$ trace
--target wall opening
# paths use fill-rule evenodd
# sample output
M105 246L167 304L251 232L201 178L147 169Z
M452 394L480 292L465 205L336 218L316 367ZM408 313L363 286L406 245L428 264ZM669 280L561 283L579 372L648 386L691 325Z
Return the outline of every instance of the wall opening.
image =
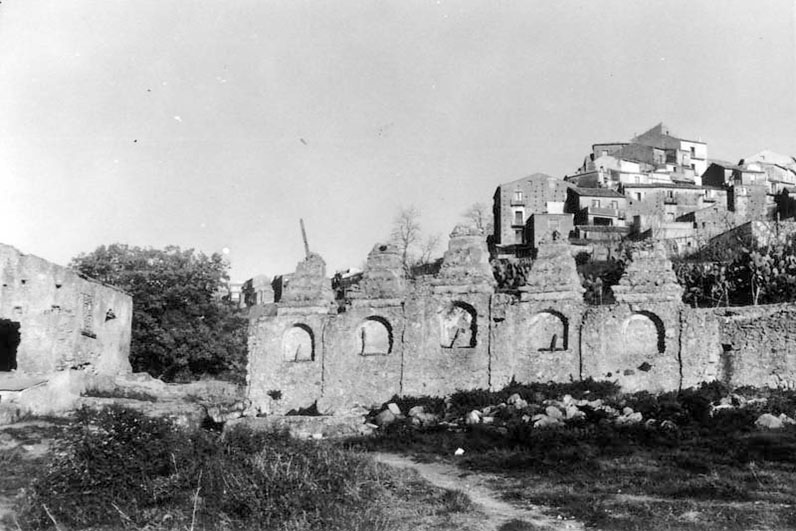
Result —
M629 351L645 354L661 354L665 352L665 329L662 321L658 316L650 312L642 311L633 314L624 325L624 339Z
M20 323L4 319L0 319L0 371L5 372L17 369L17 350L21 340L20 331Z
M298 323L287 329L283 338L283 360L291 362L314 361L315 357L315 351L314 336L310 327L304 324Z
M474 348L477 344L477 313L474 307L466 303L460 301L456 301L441 310L439 314L440 326L440 343L443 348Z
M545 310L535 315L530 322L531 351L563 351L568 349L568 340L569 330L568 319L562 314L553 310Z
M386 319L376 316L367 318L358 329L357 336L359 347L359 353L364 356L379 355L387 355L391 353L393 346L393 338L392 327Z

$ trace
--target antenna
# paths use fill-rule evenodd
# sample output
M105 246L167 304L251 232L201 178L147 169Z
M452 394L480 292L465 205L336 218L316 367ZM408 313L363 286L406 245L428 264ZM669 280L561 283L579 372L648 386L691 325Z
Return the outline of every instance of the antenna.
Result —
M303 220L303 218L300 218L300 224L303 242L305 250L305 258L308 258L310 254L307 237L305 227Z

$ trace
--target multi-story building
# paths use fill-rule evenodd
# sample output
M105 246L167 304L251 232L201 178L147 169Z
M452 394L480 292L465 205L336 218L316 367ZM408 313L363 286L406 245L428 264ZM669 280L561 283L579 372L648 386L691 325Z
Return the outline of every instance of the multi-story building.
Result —
M494 225L493 241L494 249L498 255L513 255L527 251L532 246L525 226L533 214L563 214L563 205L567 198L567 190L575 186L561 179L541 173L536 173L527 177L499 185L494 195L493 207Z

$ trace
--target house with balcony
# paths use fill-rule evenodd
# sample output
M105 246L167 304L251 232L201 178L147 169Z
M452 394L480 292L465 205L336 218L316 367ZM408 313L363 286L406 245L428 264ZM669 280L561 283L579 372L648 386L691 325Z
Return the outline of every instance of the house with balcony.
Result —
M569 189L566 210L574 214L574 224L580 225L625 226L625 214L627 206L627 198L619 192L609 188L576 188Z
M541 173L535 174L497 186L493 199L493 207L494 229L492 245L493 254L500 256L525 256L533 247L533 241L529 238L526 224L533 214L564 214L563 206L567 198L567 191L574 186L560 178Z

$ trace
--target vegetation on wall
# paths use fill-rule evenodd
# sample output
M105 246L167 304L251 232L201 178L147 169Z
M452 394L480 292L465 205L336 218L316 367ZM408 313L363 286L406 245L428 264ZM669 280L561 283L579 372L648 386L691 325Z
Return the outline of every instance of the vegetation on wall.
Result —
M685 288L684 302L694 306L708 307L793 302L796 298L796 245L791 241L785 244L779 244L753 249L743 249L736 258L729 262L693 262L685 261L675 262L675 270L679 281Z
M183 250L173 245L162 250L113 244L98 247L94 252L80 255L72 260L70 267L92 278L127 291L133 298L132 340L130 360L134 371L145 372L168 381L184 381L207 375L242 380L246 358L246 320L232 304L221 296L228 282L228 264L218 252L208 256L190 249Z

